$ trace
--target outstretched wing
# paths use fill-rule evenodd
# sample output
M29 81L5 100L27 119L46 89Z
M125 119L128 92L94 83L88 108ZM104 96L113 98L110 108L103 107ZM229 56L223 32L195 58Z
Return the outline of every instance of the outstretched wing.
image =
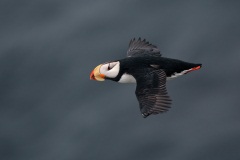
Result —
M168 108L169 110L171 104L171 100L167 93L166 86L166 75L164 71L162 70L152 69L148 69L148 71L146 75L141 76L137 76L135 77L137 81L137 87L135 93L139 102L141 112L144 118L152 114L157 114L168 111Z
M161 56L160 51L156 46L151 44L147 41L144 38L142 41L140 37L137 41L135 38L130 41L129 46L127 53L127 57L142 56L148 55L153 56Z

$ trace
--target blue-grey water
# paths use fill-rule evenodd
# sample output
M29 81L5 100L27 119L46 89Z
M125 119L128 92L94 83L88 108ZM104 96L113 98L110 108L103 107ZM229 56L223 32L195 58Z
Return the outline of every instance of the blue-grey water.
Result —
M59 0L0 0L0 160L156 160L240 160L240 87L239 83L240 75L240 2L235 0L225 1L208 0L190 1L136 1L111 0L95 1L71 0L67 1ZM172 108L167 113L146 118L142 118L135 95L135 84L120 84L108 81L104 82L89 81L89 74L95 66L106 61L125 58L129 40L134 37L142 37L159 47L163 56L203 64L202 69L167 82L167 86L169 94L173 100Z

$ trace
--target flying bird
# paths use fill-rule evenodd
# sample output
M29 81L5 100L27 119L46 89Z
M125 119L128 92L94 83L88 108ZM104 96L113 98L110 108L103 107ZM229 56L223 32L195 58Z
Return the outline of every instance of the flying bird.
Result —
M135 39L130 40L129 47L127 51L127 57L123 59L107 62L99 65L91 72L90 77L91 80L103 81L107 79L121 83L137 83L135 93L139 103L141 113L144 118L152 114L157 114L168 111L170 107L172 101L169 96L167 92L166 85L166 80L171 79L201 68L202 64L197 64L185 62L180 60L162 57L160 50L156 46L141 38L137 39L133 38Z

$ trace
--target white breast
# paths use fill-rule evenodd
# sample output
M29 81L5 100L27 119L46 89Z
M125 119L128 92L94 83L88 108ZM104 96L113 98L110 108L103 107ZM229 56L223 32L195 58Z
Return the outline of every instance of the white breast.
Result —
M136 83L136 79L131 75L125 73L125 75L124 73L118 82L121 83Z

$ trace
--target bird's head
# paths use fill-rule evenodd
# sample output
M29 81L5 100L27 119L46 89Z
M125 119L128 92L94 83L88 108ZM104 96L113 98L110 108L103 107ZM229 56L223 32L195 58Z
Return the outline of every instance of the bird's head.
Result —
M119 72L120 68L120 63L119 61L115 61L113 62L109 62L101 64L96 67L95 68L92 72L91 71L90 78L91 80L104 81L106 79L112 79L116 78Z

